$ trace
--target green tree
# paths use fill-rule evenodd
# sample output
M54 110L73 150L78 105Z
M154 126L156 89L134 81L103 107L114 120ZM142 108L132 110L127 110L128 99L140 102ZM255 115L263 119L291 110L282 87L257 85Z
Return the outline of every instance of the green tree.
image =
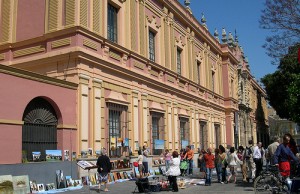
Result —
M261 80L265 87L266 92L268 97L268 100L270 104L276 111L279 117L287 119L295 122L299 124L300 122L300 64L298 63L297 54L300 47L300 42L297 45L290 47L288 53L284 57L280 59L280 63L276 71L272 74L268 74L264 76Z
M300 42L300 0L265 0L265 8L262 12L260 20L260 27L264 29L270 30L270 36L266 37L266 42L263 47L265 47L267 54L275 60L273 62L277 64L280 58L287 54L288 49L291 45L295 45L296 43Z

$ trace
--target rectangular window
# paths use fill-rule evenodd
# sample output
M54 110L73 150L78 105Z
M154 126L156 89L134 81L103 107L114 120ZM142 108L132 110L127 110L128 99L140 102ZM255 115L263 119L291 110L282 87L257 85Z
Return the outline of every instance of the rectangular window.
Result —
M189 146L189 120L186 118L180 118L180 136L181 148L185 148L188 144Z
M199 65L201 64L198 60L197 62L197 82L200 86L201 81L200 83L200 72L201 74L200 70L201 66Z
M234 97L234 82L235 81L231 80L231 97Z
M149 30L149 59L154 62L155 62L155 33Z
M120 157L123 153L124 152L128 151L128 147L125 146L125 139L128 138L128 134L127 119L127 107L125 106L120 105L112 103L108 103L108 118L109 138L109 146L108 148L110 157Z
M221 143L221 136L220 129L220 125L214 125L215 131L215 144L217 148Z
M177 49L177 72L180 76L181 74L181 56L182 50L178 48Z
M202 149L206 149L207 147L205 144L205 137L207 137L206 128L206 123L204 122L200 122L200 148Z
M107 24L108 22L107 31L107 36L108 40L110 40L116 43L117 43L117 15L118 11L117 8L113 7L112 5L108 4L108 19Z
M151 112L152 120L152 127L151 125L152 133L152 154L155 155L159 155L163 152L164 147L164 145L162 145L163 147L163 148L160 148L161 144L163 144L164 144L164 127L163 122L164 118L162 113Z
M216 72L212 71L212 91L215 92L215 73Z

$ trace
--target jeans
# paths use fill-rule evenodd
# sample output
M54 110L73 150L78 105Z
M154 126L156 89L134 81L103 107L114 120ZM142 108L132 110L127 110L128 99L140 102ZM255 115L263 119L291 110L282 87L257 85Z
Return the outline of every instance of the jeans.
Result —
M144 168L143 171L144 169L143 173L146 174L149 172L148 169L148 162L142 162Z
M188 161L188 171L187 169L188 174L193 174L193 159L189 160Z
M205 184L211 185L209 184L211 184L212 172L211 174L212 170L211 168L206 168L206 179Z
M170 167L170 160L165 160L165 161L166 170L167 172Z
M224 169L222 166L222 182L226 182L227 171L225 166Z
M218 164L216 164L216 173L217 171L218 182L221 182L222 178L222 164L220 163Z

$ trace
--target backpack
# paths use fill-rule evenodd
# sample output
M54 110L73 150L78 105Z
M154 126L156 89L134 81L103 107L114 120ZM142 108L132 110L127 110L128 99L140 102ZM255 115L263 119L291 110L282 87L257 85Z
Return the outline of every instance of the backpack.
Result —
M249 147L246 147L245 151L245 155L244 158L249 159L252 155L252 148L251 150L252 146Z

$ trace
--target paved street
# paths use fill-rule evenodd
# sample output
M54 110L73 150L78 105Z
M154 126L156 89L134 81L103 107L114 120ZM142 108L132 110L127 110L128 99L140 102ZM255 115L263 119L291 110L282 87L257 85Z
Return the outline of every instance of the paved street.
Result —
M253 184L251 183L244 183L240 180L243 179L239 176L236 184L231 183L227 184L223 184L217 183L215 174L213 177L213 181L211 186L197 185L187 184L185 189L179 189L179 193L186 194L207 193L222 194L226 193L231 194L253 194ZM109 192L105 192L101 189L100 193L119 194L128 194L132 193L135 189L136 185L135 186L135 181L126 181L126 182L111 184L109 186ZM94 194L98 193L97 189L92 187L89 189L86 185L85 187L79 190L68 191L64 193L72 193L76 194L89 193ZM199 177L197 173L196 173L191 177L188 178L195 179L199 179ZM160 193L171 193L173 192L164 191L158 192ZM138 191L136 188L136 192L138 193ZM241 175L240 172L239 175Z

